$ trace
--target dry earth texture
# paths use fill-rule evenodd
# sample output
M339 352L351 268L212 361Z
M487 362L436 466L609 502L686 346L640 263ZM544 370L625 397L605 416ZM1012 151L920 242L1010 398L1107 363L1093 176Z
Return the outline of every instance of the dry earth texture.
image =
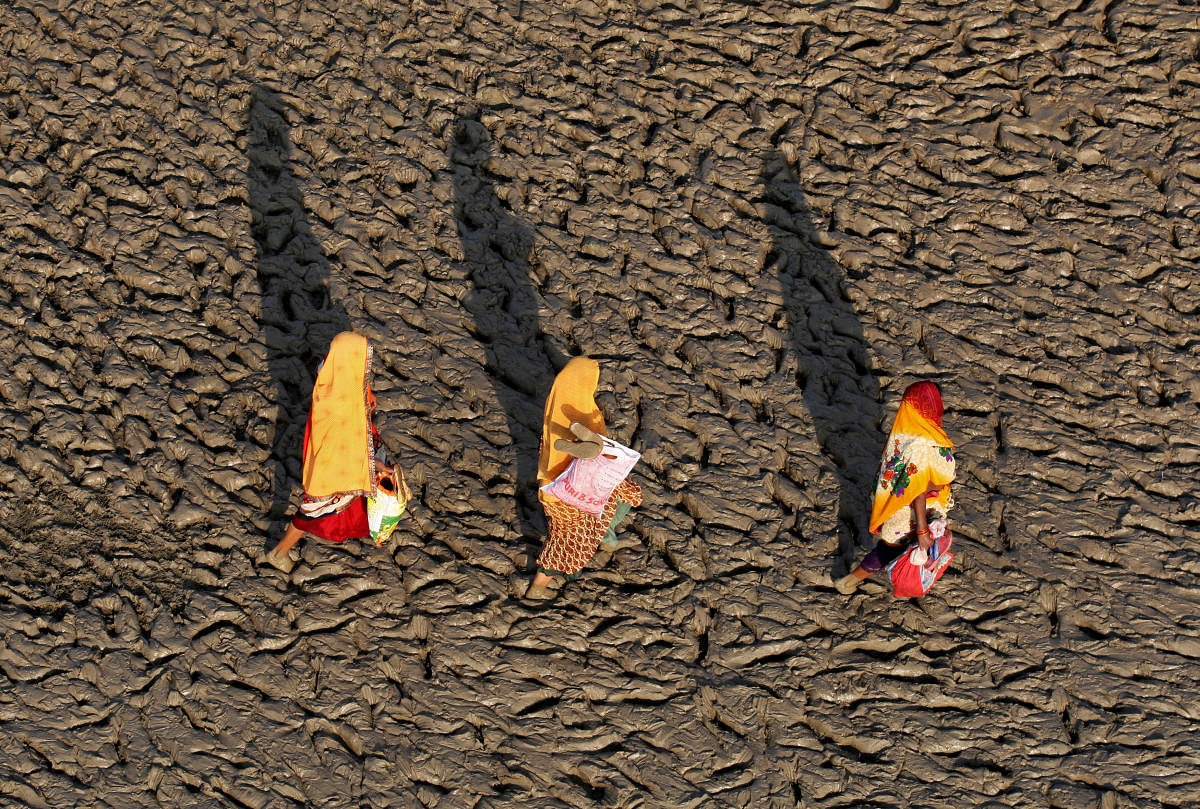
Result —
M0 9L0 492L0 673L0 804L15 807L1104 807L1186 807L1200 803L1199 415L1200 13L1193 1L723 2L170 2L17 1ZM381 428L417 490L412 514L390 546L304 544L292 575L254 566L298 496L299 447L314 367L335 332L349 325L375 342ZM550 605L524 604L519 554L545 530L531 490L542 401L566 356L599 356L611 432L645 453L636 475L646 494L612 563L572 584ZM829 583L864 546L868 492L889 417L905 384L922 376L942 383L960 466L957 562L929 598L896 602L878 585L844 598Z

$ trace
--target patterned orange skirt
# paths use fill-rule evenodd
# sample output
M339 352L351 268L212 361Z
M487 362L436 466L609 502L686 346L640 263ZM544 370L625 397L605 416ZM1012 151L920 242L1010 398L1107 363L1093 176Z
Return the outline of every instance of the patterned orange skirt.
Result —
M619 506L624 503L635 507L641 505L642 495L640 487L630 480L624 480L614 491L605 508L601 517L596 517L549 496L543 495L543 504L549 527L549 535L538 559L539 569L548 574L577 575L595 555L606 533L613 522Z

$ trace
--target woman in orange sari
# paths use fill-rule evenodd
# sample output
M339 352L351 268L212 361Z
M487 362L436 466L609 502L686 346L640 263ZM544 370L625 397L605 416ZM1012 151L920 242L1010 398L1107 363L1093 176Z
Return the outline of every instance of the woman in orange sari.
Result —
M527 598L547 598L554 595L549 586L556 580L574 580L603 545L605 558L617 547L615 528L632 507L641 504L641 489L634 481L626 479L614 490L599 519L565 503L539 488L539 498L545 510L549 530L547 539L537 560L538 570L526 594ZM546 403L538 470L538 487L548 484L564 471L574 458L592 458L599 454L606 431L603 415L594 401L599 377L599 364L587 357L577 357L570 360L556 378Z
M265 557L270 564L285 572L291 569L288 552L305 533L339 544L349 538L361 538L369 535L366 498L375 492L378 475L395 471L401 497L411 497L402 474L387 462L386 451L372 421L377 402L370 389L373 351L365 337L349 331L336 335L318 372L304 438L302 482L304 491L299 509L281 540Z
M874 492L874 499L869 529L880 537L874 549L849 573L836 582L837 589L844 594L853 593L862 581L897 558L915 537L922 550L928 550L933 541L929 525L930 520L946 519L954 501L949 487L955 476L954 446L942 427L943 404L939 388L931 381L921 381L909 386L905 391L884 450Z

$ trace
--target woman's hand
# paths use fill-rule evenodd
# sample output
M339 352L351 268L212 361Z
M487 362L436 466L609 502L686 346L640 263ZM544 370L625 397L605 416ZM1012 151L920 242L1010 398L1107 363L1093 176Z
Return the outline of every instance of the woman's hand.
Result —
M396 466L395 469L399 492L406 503L412 501L412 493L407 483L405 475L402 469Z
M380 475L390 474L397 481L397 494L405 501L411 501L412 497L412 493L407 483L404 471L396 464L388 465L376 457L375 462L376 473Z
M918 496L912 501L911 506L916 527L916 538L921 549L928 550L932 545L932 538L927 519L926 499L929 489L927 489L926 496Z
M917 536L917 540L919 547L923 550L928 551L933 544L933 538L927 526L923 530L918 527Z

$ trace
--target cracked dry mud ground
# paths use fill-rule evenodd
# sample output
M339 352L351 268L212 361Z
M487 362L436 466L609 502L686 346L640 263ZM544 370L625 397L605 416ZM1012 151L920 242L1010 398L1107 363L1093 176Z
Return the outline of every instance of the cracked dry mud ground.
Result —
M26 1L0 9L0 323L0 628L0 805L19 807L1186 807L1200 802L1200 604L1197 271L1200 200L1200 16L1192 2L578 2L146 3ZM418 499L390 547L305 545L290 577L252 565L297 493L300 437L315 360L345 324L375 341L381 431L409 471ZM637 473L646 495L608 569L589 571L551 605L523 605L514 559L543 527L529 487L542 400L564 355L602 356L612 433L645 452ZM828 582L863 545L867 486L899 391L919 375L942 383L960 461L957 562L928 599L899 603L878 587L844 598Z

